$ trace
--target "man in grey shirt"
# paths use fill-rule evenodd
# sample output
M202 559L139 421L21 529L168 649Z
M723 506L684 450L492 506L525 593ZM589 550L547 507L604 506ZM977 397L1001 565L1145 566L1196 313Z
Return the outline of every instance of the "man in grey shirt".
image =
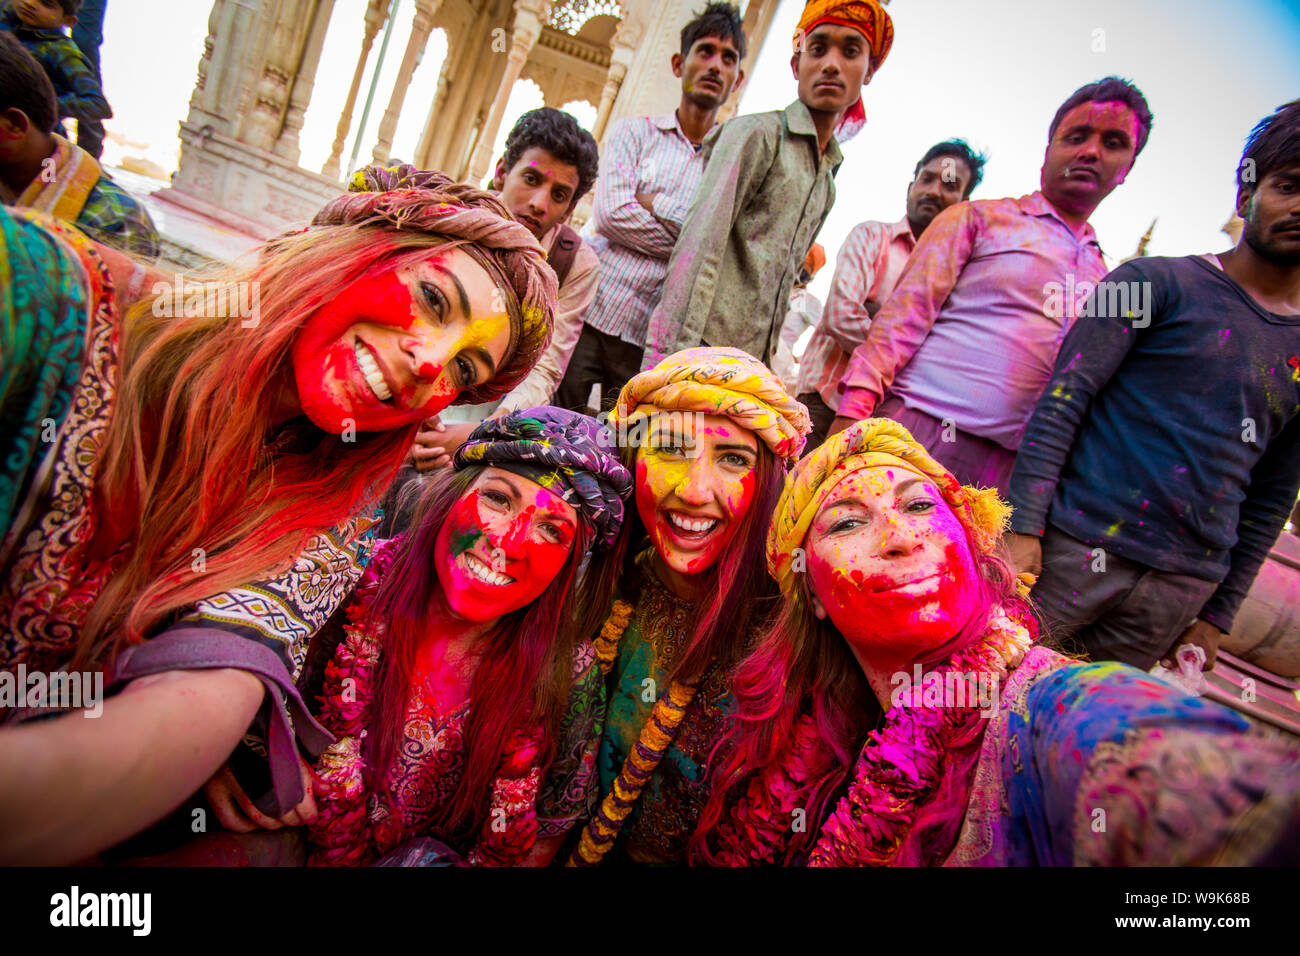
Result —
M791 63L798 85L798 100L782 111L737 117L711 132L705 141L705 172L670 259L664 294L651 319L642 369L651 368L668 354L701 345L737 347L766 362L775 352L797 271L834 202L833 177L843 159L836 138L837 127L860 103L861 89L887 55L893 37L892 24L879 3L857 3L816 15L804 10Z

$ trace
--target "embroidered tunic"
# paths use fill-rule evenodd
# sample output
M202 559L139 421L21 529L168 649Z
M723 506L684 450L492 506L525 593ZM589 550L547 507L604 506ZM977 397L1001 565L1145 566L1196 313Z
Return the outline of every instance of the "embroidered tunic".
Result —
M658 579L651 566L652 548L639 556L635 565L640 576L640 594L619 647L618 655L608 679L609 701L604 734L600 743L599 764L601 793L607 795L660 695L667 692L671 672L684 650L697 617L696 605L675 595ZM730 703L729 686L725 673L715 670L706 677L685 715L677 735L618 834L615 851L640 864L673 864L685 862L686 848L708 795L702 778L709 754L725 729L725 712Z
M318 768L334 792L320 798L320 816L310 828L311 865L368 865L408 842L428 835L450 845L472 864L508 865L523 861L536 840L562 836L580 819L591 812L596 796L596 746L600 733L601 673L590 641L575 649L573 684L550 768L539 766L540 729L517 735L508 743L494 780L493 810L505 809L504 819L486 819L478 829L480 839L467 841L433 827L433 820L455 792L465 769L469 699L441 714L433 690L434 674L420 665L414 673L401 745L387 772L388 793L365 791L362 773L361 740L368 722L382 641L368 615L369 605L394 561L402 536L381 543L346 611L351 624L327 671L321 721L340 738L322 757Z
M1187 695L1159 679L1120 663L1078 663L1042 646L1033 648L1003 684L998 711L986 726L960 832L944 866L1179 865L1256 865L1269 862L1275 844L1300 813L1300 743L1269 738L1252 731L1243 717L1215 703ZM758 774L728 812L715 837L722 861L731 865L792 863L790 812L808 797L804 784L833 763L824 745L810 758L807 752ZM810 722L801 719L799 739L806 751Z

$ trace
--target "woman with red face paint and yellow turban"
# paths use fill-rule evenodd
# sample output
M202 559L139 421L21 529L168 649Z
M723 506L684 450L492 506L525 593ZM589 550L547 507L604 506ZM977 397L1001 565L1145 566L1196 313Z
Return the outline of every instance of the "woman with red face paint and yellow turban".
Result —
M857 422L804 459L784 487L768 536L768 567L787 600L782 614L732 676L736 713L711 779L713 790L692 845L693 861L724 865L1017 865L1234 864L1295 862L1300 850L1300 746L1253 734L1241 716L1123 664L1076 662L1036 643L1037 629L1026 592L996 549L1010 510L991 489L964 488L896 422L881 419Z
M252 263L229 271L219 285L182 288L40 215L0 210L0 350L5 358L0 414L6 424L0 491L0 666L11 672L104 671L111 696L97 719L22 720L51 710L29 697L26 713L6 709L0 736L0 857L6 862L68 862L103 850L165 816L208 779L251 729L267 749L246 755L267 792L260 808L276 816L295 814L306 772L295 739L317 754L330 739L307 713L293 685L311 637L346 597L363 570L374 504L391 482L421 421L454 401L477 403L505 393L526 374L549 338L556 282L534 238L490 195L430 173L417 188L386 189L381 170L368 193L343 195L323 209L309 228L267 242Z
M594 644L608 676L608 701L598 761L603 799L570 858L572 865L596 865L606 858L649 864L681 863L704 798L704 767L724 725L729 671L774 603L775 590L762 571L762 540L785 470L797 457L809 427L807 413L766 366L737 349L701 348L681 351L629 381L610 417L635 480L637 527L630 529L634 546L618 582L619 599Z

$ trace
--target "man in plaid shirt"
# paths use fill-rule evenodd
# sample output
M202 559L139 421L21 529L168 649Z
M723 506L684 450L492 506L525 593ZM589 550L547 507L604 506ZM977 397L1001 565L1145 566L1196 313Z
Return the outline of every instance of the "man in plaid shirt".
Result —
M96 159L53 131L58 118L55 91L39 64L14 36L0 31L0 201L11 205L33 208L72 223L92 238L148 261L159 257L159 238L150 217L137 200L104 175Z
M640 370L650 316L662 292L669 258L703 172L702 139L716 124L717 113L744 75L739 65L745 54L745 39L737 9L727 4L714 2L681 30L681 53L672 55L672 71L682 82L681 102L672 116L627 118L612 126L603 147L592 220L593 235L587 239L601 261L601 272L595 299L582 318L585 324L553 403L559 406L585 412L593 384L601 384L601 406L611 408L624 384Z
M813 424L808 451L823 443L840 403L839 387L854 349L865 340L872 320L892 291L916 242L935 216L945 208L968 198L982 180L985 158L960 140L950 140L931 147L916 165L906 199L906 215L897 222L866 221L854 227L841 247L822 318L802 357L797 389L798 399L808 407Z
M0 13L0 29L11 31L35 58L53 85L58 102L55 133L65 135L60 118L71 117L81 122L93 122L112 117L112 111L103 94L96 71L87 61L73 40L63 30L75 24L81 0L12 0Z

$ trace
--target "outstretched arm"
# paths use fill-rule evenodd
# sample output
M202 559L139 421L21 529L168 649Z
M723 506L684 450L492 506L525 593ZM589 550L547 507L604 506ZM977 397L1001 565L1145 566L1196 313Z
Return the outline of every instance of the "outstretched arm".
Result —
M102 851L154 824L198 790L227 759L252 722L265 694L261 681L246 670L171 671L133 680L120 694L104 702L101 716L90 720L78 712L0 730L0 864L70 864Z

